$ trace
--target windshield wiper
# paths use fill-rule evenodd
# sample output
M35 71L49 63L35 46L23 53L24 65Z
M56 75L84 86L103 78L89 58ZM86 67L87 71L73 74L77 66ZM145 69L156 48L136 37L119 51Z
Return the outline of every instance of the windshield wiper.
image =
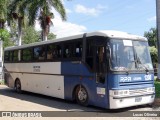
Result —
M143 64L142 63L140 59L137 55L136 53L136 61L138 65L138 68L140 64L142 69L143 67L146 72L148 74L149 71L147 67Z

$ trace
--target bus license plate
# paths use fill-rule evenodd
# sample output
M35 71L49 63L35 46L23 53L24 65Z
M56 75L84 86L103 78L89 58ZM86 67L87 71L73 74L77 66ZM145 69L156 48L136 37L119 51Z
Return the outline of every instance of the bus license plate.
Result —
M141 102L142 98L143 97L136 97L135 100L135 102Z

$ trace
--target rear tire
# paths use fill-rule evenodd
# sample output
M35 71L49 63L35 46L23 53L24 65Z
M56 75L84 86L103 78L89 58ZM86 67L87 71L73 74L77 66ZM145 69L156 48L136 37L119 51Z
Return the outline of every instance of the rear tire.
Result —
M19 79L17 81L16 79L15 85L15 89L17 93L22 93L21 87L21 83Z
M79 86L76 88L75 95L77 103L81 105L86 106L88 105L88 99L89 99L87 91L85 88L86 87L80 86Z

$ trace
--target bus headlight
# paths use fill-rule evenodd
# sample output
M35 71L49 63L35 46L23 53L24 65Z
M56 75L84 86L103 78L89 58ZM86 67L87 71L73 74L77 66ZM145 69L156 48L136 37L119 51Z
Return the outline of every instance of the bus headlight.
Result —
M112 95L115 96L120 96L123 95L121 96L128 95L129 95L129 90L113 90Z
M147 92L155 92L155 87L149 87L148 89L147 87Z

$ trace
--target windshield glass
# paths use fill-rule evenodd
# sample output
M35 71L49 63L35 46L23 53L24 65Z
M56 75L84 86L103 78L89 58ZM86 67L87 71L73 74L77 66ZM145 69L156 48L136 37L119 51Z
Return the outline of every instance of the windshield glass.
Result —
M140 69L145 69L143 68L147 69L151 69L149 70L153 69L153 68L150 55L148 47L148 43L146 42L137 41L133 41L134 44L135 54L137 61L138 65L137 63L137 68Z
M116 70L126 71L131 70L138 70L136 69L143 70L149 70L153 69L151 60L148 48L148 44L147 42L139 41L125 40L111 39L110 41L111 55L111 59L110 61L111 65L111 69Z

